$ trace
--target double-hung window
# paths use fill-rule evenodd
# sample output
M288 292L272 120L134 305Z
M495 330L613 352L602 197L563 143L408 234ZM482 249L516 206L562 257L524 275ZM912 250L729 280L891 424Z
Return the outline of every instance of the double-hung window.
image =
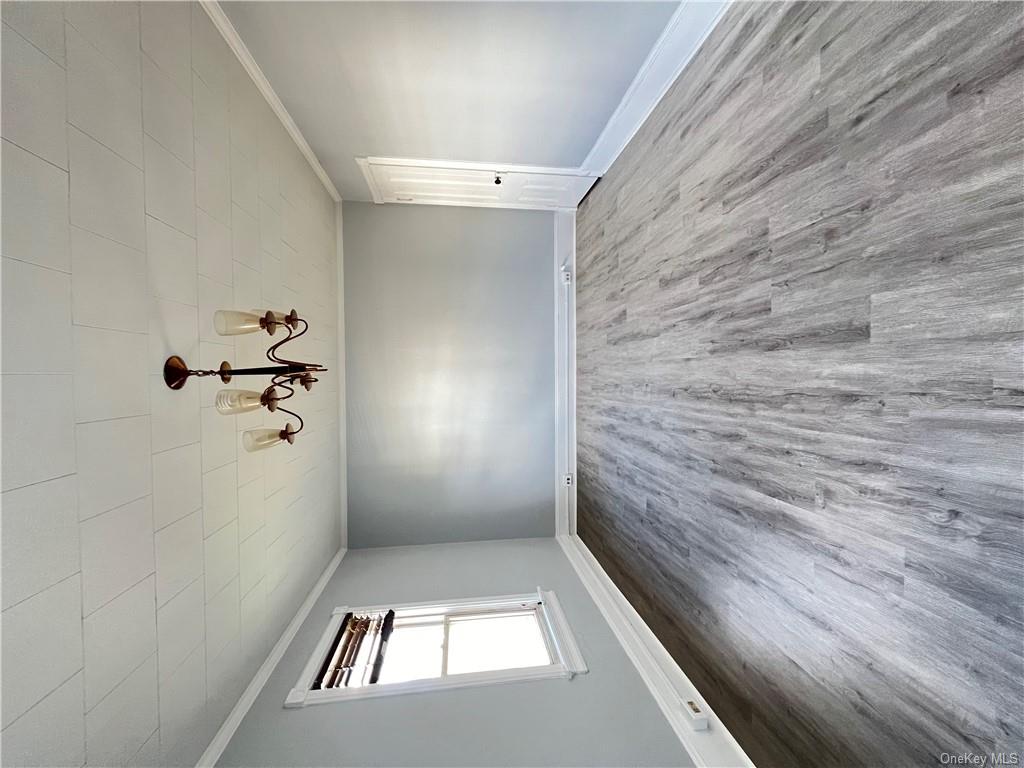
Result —
M539 589L536 593L467 600L355 608L336 608L314 652L287 699L286 707L356 698L557 677L568 678L587 670L554 592Z

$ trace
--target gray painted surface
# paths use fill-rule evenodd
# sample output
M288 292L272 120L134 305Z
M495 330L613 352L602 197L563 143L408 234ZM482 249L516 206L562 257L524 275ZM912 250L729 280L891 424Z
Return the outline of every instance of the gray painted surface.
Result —
M352 548L552 535L554 531L555 477L555 399L553 217L552 213L424 206L344 203L345 312L347 377L349 539Z
M350 551L237 731L218 764L226 766L692 766L650 694L553 538ZM450 599L533 592L537 586L554 589L591 671L572 680L545 680L336 703L285 710L282 705L326 626L333 607Z
M584 205L578 219L579 526L582 536L759 766L938 766L941 753L1021 751L1024 671L1022 564L1022 313L1024 94L1022 4L736 4Z
M226 2L224 8L345 200L371 200L354 156L385 156L460 161L483 161L575 167L585 158L675 9L676 2ZM698 3L689 12L702 19L705 11Z

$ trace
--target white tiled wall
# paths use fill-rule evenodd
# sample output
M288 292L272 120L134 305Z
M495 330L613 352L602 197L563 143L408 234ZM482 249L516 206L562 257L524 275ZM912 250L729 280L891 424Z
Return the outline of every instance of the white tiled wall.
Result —
M25 765L193 765L340 543L334 204L201 8L180 3L4 3L2 12L3 552L3 763ZM333 368L311 392L296 396L308 428L294 444L251 455L240 448L243 429L284 422L268 413L226 418L212 408L219 382L192 380L180 393L167 390L160 375L164 358L177 353L196 366L260 364L267 337L219 338L210 322L215 308L297 308L314 326L295 352Z

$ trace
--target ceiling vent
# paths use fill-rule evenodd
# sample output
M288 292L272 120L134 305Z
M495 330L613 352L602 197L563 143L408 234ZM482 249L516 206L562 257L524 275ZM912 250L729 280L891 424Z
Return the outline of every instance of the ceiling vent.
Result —
M424 160L367 157L357 159L376 203L397 203L550 210L559 209L575 209L597 179L576 169L476 163L450 163Z

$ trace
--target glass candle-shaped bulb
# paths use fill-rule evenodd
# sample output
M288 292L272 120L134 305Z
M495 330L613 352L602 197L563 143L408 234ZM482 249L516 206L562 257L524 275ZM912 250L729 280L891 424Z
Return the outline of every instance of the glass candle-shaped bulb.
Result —
M262 405L261 393L255 391L234 389L226 389L218 392L215 401L215 405L219 413L226 415L239 414L259 409Z
M281 429L274 429L268 428L264 429L247 430L243 434L243 446L247 452L254 452L265 449L282 442Z
M261 316L255 313L232 310L217 310L214 315L214 326L217 333L223 336L231 336L261 331Z

